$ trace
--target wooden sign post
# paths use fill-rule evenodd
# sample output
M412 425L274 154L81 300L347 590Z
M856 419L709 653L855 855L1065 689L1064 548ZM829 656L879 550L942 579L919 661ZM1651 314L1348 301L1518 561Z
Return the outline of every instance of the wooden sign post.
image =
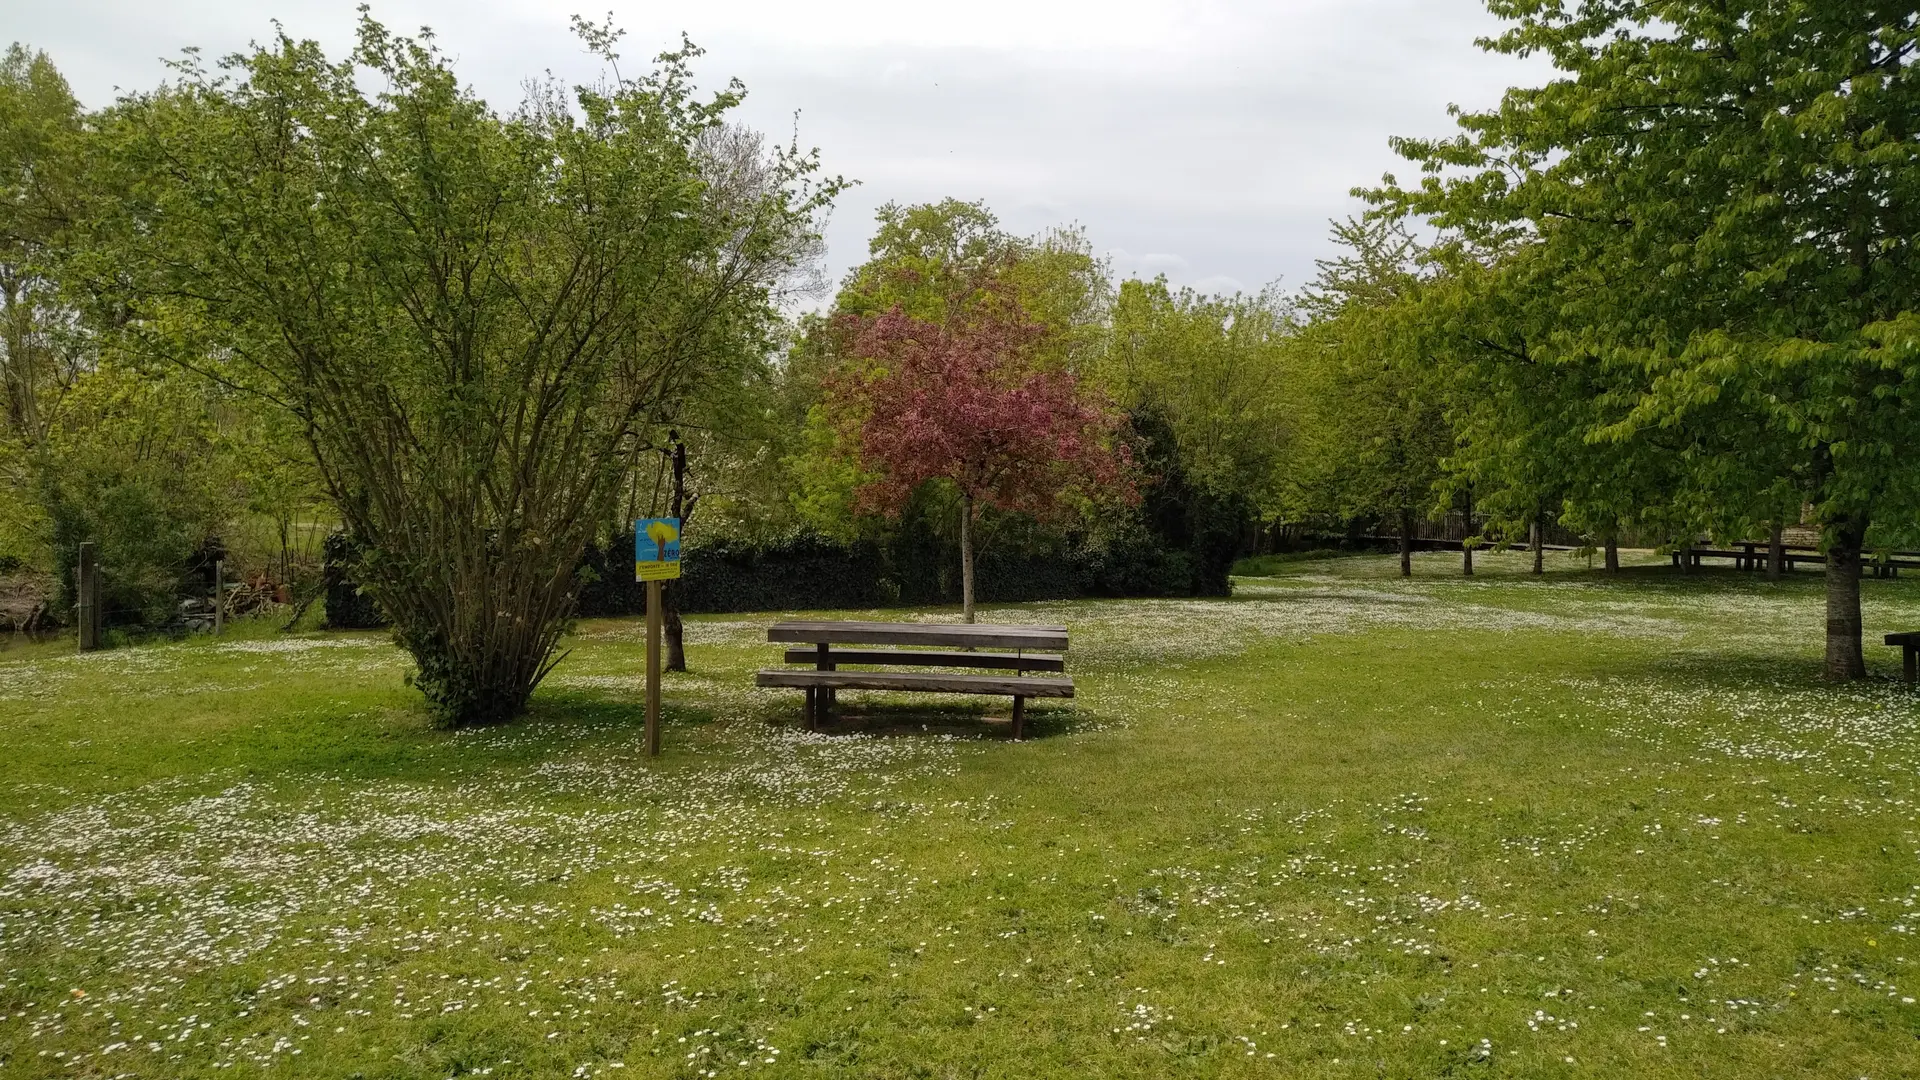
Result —
M663 613L663 582L658 580L646 581L646 646L645 737L648 757L657 757L660 751L661 680L662 664L661 660Z
M680 578L680 521L671 517L639 520L635 525L636 580L646 582L646 669L645 738L649 757L658 757L660 750L660 733L663 606L663 586L665 581Z

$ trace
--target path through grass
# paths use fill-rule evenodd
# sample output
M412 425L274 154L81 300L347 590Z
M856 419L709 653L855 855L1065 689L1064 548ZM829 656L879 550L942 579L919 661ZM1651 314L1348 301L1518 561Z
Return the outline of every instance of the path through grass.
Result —
M1544 583L1525 577L1520 556L1485 558L1473 582L1434 555L1403 585L1390 558L1304 563L1241 584L1234 601L1088 602L990 610L989 620L1069 623L1079 701L1036 711L1038 739L1012 746L980 724L978 700L909 708L846 694L879 734L795 732L796 695L754 690L749 672L775 659L760 616L693 620L690 675L668 680L667 757L650 765L640 752L640 624L588 622L523 724L453 735L426 729L398 653L379 636L240 637L72 656L36 647L0 656L0 1076L588 1077L1475 1076L1907 1076L1920 1074L1919 697L1885 681L1836 690L1817 682L1820 585L1811 573L1777 587L1731 572L1685 580L1645 567L1614 580L1559 559ZM1920 628L1920 584L1869 582L1869 629Z

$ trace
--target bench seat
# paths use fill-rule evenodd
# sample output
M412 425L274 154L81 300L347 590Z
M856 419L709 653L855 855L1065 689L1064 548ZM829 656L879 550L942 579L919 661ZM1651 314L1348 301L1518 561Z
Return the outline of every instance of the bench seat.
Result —
M1059 654L1041 653L1018 654L1008 653L892 649L835 649L825 655L834 664L949 667L962 667L1043 672L1065 672L1065 658ZM817 648L796 648L787 649L783 659L790 664L811 664L823 658Z
M1072 698L1075 690L1071 679L1017 676L906 672L860 672L768 669L757 672L756 685L763 687L803 689L806 693L806 723L812 730L817 715L822 712L825 695L840 689L923 692L1012 696L1013 700L1013 737L1017 740L1024 737L1025 702L1028 697Z
M1026 697L1072 698L1074 689L1072 679L989 675L906 672L824 671L768 669L757 672L756 685L763 687L851 689L995 695Z

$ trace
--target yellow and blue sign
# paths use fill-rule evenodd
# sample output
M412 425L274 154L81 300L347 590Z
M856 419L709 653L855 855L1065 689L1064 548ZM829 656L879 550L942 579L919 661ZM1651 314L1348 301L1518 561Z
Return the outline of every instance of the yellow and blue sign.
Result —
M678 579L681 575L680 536L680 520L671 518L637 520L635 527L636 580L647 581Z

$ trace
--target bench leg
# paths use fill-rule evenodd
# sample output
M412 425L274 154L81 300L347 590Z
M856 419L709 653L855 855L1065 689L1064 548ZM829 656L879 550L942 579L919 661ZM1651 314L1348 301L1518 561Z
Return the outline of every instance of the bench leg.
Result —
M824 722L836 703L835 689L828 687L823 687L818 689L817 710L820 722ZM825 672L834 672L838 668L832 657L830 646L825 643L818 643L816 650L816 669Z
M1920 684L1920 647L1908 645L1904 650L1904 681L1909 685Z
M1012 733L1015 741L1024 740L1025 703L1026 699L1016 695L1013 699L1012 726Z

